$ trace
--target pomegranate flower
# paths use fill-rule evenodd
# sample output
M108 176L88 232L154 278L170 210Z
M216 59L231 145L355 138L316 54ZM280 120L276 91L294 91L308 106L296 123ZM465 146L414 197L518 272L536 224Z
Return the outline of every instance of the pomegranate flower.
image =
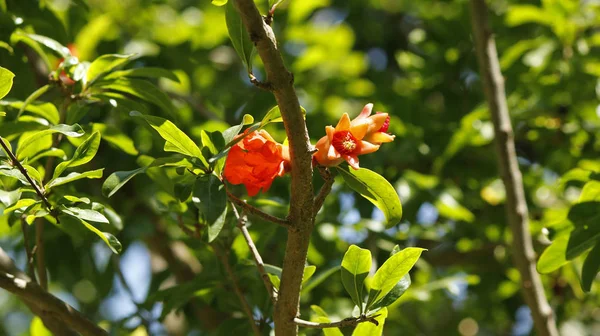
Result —
M263 192L267 192L276 176L281 176L289 170L289 147L276 142L267 131L261 130L252 132L246 135L243 140L232 146L228 154L224 168L224 177L230 183L235 185L244 184L247 190L249 196L254 196L262 189Z
M317 142L316 147L318 151L315 153L314 158L318 163L324 166L334 166L338 165L345 160L353 169L359 169L359 155L371 153L377 151L382 143L393 141L395 136L387 133L389 127L390 119L387 113L378 113L371 115L373 104L367 104L359 115L351 121L347 113L343 114L336 127L326 126L326 135Z

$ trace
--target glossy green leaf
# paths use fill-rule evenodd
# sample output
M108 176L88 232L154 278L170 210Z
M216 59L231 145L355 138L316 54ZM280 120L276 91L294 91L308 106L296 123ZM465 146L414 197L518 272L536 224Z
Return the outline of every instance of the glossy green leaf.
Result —
M410 247L412 248L406 248L390 257L376 272L371 283L371 287L367 304L367 309L371 308L373 304L384 298L412 268L419 258L424 249Z
M57 124L59 121L59 113L55 105L51 103L45 103L37 104L29 103L25 106L25 102L19 101L0 101L0 106L7 106L19 110L23 109L24 112L30 112L30 113L41 117L47 120L52 124Z
M45 93L49 91L51 87L49 84L48 84L41 87L35 91L30 95L27 98L23 103L18 113L19 116L25 111L29 104L30 104L36 100L40 97Z
M194 204L200 211L208 227L208 241L211 242L218 236L225 222L227 211L227 196L224 184L219 178L214 175L209 175L207 176L202 176L197 179L194 185L192 200Z
M109 223L108 219L101 213L97 211L90 209L83 209L75 207L63 207L61 210L62 212L67 214L78 218L82 220L95 222L102 223Z
M88 85L89 85L103 76L116 68L125 64L131 60L134 55L128 55L110 54L108 55L103 55L94 60L90 65L87 71L86 76L86 81Z
M10 191L0 190L0 202L6 206L4 207L8 207L14 204L20 199L21 193L21 189L18 189Z
M303 285L308 281L309 281L314 274L316 270L316 266L313 265L309 265L304 267L302 282L302 286Z
M21 160L32 154L28 149L28 147L35 145L36 140L47 135L55 133L60 133L72 137L78 137L83 135L84 133L83 129L78 124L70 125L59 124L52 126L47 129L35 132L19 140L20 145L17 149L17 158Z
M581 283L582 289L586 292L590 292L592 284L600 270L600 239L596 241L596 242L594 247L587 256L585 260L582 268Z
M12 45L16 45L20 42L28 46L36 52L40 57L44 64L48 69L52 69L54 65L50 61L47 54L45 52L41 47L39 43L28 36L30 35L26 33L22 30L18 29L10 36L10 41Z
M370 170L363 168L355 170L349 166L342 167L338 166L337 168L347 185L362 196L368 200L382 211L387 221L386 227L391 227L395 225L401 220L402 214L402 205L394 187L384 178L380 175Z
M102 186L102 192L104 196L109 197L113 195L130 180L135 176L146 171L148 167L142 167L137 169L129 171L118 171L111 174L104 182Z
M600 238L600 223L595 223L594 225L582 227L576 227L570 234L566 252L566 257L568 260L572 260L587 250L593 247L597 239Z
M569 234L563 234L555 238L555 239L542 253L537 263L537 271L543 274L550 273L558 269L567 263L568 261L566 258L566 252L569 239Z
M74 215L67 212L63 212L66 214L74 218L75 218L89 230L95 234L106 243L106 245L110 248L113 253L118 254L122 251L122 245L114 235L110 233L101 231L97 228L91 224L84 220Z
M375 318L378 323L378 325L368 322L361 323L357 326L351 336L382 336L383 332L385 321L388 315L388 311L387 308L382 308L381 310L377 311L375 315L379 315Z
M225 5L228 1L229 0L212 0L212 4L217 6L221 6Z
M280 281L281 281L279 276L272 274L268 273L267 276L268 276L270 281L275 289L278 290L279 290L280 286Z
M32 205L37 203L41 203L42 202L34 199L24 198L19 200L14 204L12 206L8 207L3 210L3 215L7 215L12 212L16 210L26 208L32 206Z
M0 99L1 99L6 96L11 89L12 88L14 75L11 71L2 67L0 67Z
M45 36L34 34L24 34L29 38L41 44L54 51L62 57L65 58L71 57L71 53L69 49L58 42L52 39Z
M189 137L170 121L159 117L149 116L133 111L130 116L140 117L147 121L150 126L155 129L166 142L165 147L165 151L177 152L189 156L204 159L199 148Z
M281 113L279 108L280 107L276 105L267 112L261 121L261 126L264 126L270 123L277 122L283 122L283 118L281 117ZM301 105L301 111L304 117L305 119L306 117L306 111Z
M50 181L48 183L45 187L46 189L50 189L54 187L62 185L82 179L95 179L102 178L104 168L88 171L82 173L74 172L70 173L64 177L60 177L54 178Z
M596 201L585 201L573 205L569 211L568 215L568 219L577 227L583 227L597 225L600 221L600 202Z
M28 161L30 163L36 162L38 160L45 157L55 157L63 159L63 160L66 159L66 155L64 151L60 149L56 148L50 148L37 154Z
M80 166L89 162L93 159L97 152L99 147L101 138L100 133L97 131L89 135L91 136L78 146L70 160L60 163L55 169L53 175L53 179L58 177L68 168Z
M228 2L226 6L226 23L229 36L235 50L247 69L248 73L252 73L252 59L255 48L243 24L240 16L237 10L234 6L233 2Z
M140 98L157 106L173 117L177 117L177 114L173 105L168 95L153 84L151 82L144 80L132 78L119 78L121 79L102 81L95 86L104 90L109 90L132 95L136 97Z
M370 309L372 310L376 310L382 307L387 307L395 302L407 291L411 284L411 279L408 273L402 277L390 291L387 295L386 295L380 300L374 303Z
M368 249L363 249L355 245L351 245L346 252L343 258L341 266L341 277L343 286L351 297L355 305L358 306L362 314L363 303L364 295L363 297L364 282L370 271L372 262L371 254Z
M162 68L148 67L138 68L125 70L115 71L105 76L104 79L116 79L124 77L143 78L165 78L169 79L178 83L180 82L179 78L171 71Z
M92 126L92 131L96 131L100 132L102 139L107 142L129 155L138 155L139 153L135 147L133 140L129 137L123 133L116 127L112 125L105 124L99 123L94 123Z
M322 323L327 323L331 322L331 320L325 311L320 307L316 305L311 305L311 309L314 313L311 317L311 321ZM325 336L343 336L343 334L339 328L325 328L321 330Z
M244 138L242 137L236 137L244 126L250 124L254 122L254 118L249 114L245 114L243 117L242 122L238 125L233 126L229 128L222 133L223 138L226 145L218 154L210 158L209 162L213 162L218 160L226 156L231 147ZM248 133L253 131L259 128L261 124L257 123L247 129Z

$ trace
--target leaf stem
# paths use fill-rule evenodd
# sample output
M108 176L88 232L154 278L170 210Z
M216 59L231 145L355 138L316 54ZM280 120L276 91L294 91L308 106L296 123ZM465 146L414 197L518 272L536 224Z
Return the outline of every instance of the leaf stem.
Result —
M342 321L324 323L320 323L303 320L299 318L294 318L294 323L301 327L307 328L320 329L342 327L354 327L361 323L366 322L372 323L378 327L379 323L375 318L380 315L367 316L363 315L357 318L352 317L341 320Z

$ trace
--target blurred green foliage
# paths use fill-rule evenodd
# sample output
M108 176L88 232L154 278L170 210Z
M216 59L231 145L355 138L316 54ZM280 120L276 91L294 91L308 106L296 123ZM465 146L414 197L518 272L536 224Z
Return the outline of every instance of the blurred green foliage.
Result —
M360 164L386 177L397 190L403 204L403 222L386 230L383 215L339 180L318 217L307 261L317 267L313 280L339 266L349 244L358 244L372 251L373 267L382 265L396 244L428 248L411 273L412 287L386 311L385 335L529 335L532 326L519 291L519 279L505 241L510 238L503 207L504 189L498 175L492 143L493 134L478 75L466 0L286 0L276 10L273 26L286 62L293 74L313 143L324 134L324 125L335 124L342 113L358 114L367 101L393 116L389 131L397 136L395 142L362 159ZM87 130L98 130L104 139L89 169L106 166L104 176L145 166L163 152L164 141L128 114L132 109L169 119L200 144L203 131L222 131L248 114L259 120L276 104L270 94L253 86L228 37L224 8L200 0L0 0L0 65L16 74L14 85L7 98L22 101L48 81L42 74L59 63L59 56L37 57L14 32L36 33L73 46L82 62L107 54L137 54L130 68L154 67L172 70L178 80L148 78L170 97L168 108L136 101L91 105L79 123ZM565 258L569 233L575 225L572 204L596 201L600 118L600 7L597 1L555 0L530 1L494 0L489 2L526 191L536 252L544 254L538 266L562 332L569 335L597 334L600 326L599 290L583 264L591 244L569 263ZM76 182L95 201L105 203L104 215L122 226L111 229L123 245L122 258L106 255L107 248L91 236L66 235L60 228L48 226L44 236L52 291L119 334L136 332L186 334L193 331L216 335L249 334L250 328L211 248L183 234L170 210L181 205L175 197L174 172L152 166L109 199L103 197L100 183ZM228 218L217 244L231 247L229 259L261 323L269 330L271 308L242 237ZM302 315L321 322L351 316L353 306L337 271L302 296ZM14 298L0 291L0 334L17 335L42 333L40 323ZM267 264L281 265L286 232L252 216L250 231ZM274 214L284 217L289 198L288 177L276 180L268 194L251 202ZM23 267L26 259L19 225L9 226L5 215L0 218L0 243ZM20 107L2 104L1 136L6 137ZM280 143L286 138L282 127L271 125L266 127ZM264 80L261 62L255 56L253 74ZM593 287L590 293L582 292L581 276ZM584 220L599 212L594 205L585 212ZM74 141L65 154L70 158L79 143ZM117 140L110 142L102 129L112 131ZM41 100L55 103L58 97L48 94ZM256 1L264 14L268 1ZM305 330L308 336L322 331Z

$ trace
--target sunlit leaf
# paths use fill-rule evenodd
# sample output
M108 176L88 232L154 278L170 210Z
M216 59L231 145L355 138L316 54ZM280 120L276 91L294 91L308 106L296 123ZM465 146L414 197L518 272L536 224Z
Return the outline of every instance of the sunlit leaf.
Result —
M94 170L81 173L75 172L70 173L63 177L58 177L51 180L45 187L47 189L62 185L82 179L93 179L102 178L104 168Z
M364 282L370 271L372 262L370 250L363 249L355 245L351 245L346 252L343 258L341 266L341 272L342 284L352 299L355 305L358 306L361 312L363 308L363 298Z
M540 257L537 263L537 271L543 274L552 272L558 269L567 263L566 254L567 245L569 240L569 234L562 234L555 239L543 252Z
M12 87L13 83L14 74L10 71L9 70L2 67L0 67L0 99L1 99L8 94Z
M370 170L363 168L355 170L349 166L341 167L337 167L347 185L380 209L383 213L387 222L386 227L390 227L395 225L401 220L402 214L402 205L394 187L384 178L380 175Z
M105 181L102 186L102 192L106 197L110 197L113 195L130 180L135 176L146 171L148 167L142 167L137 169L129 171L120 171L112 173Z
M369 322L365 322L361 323L357 326L351 336L380 336L383 334L384 324L386 319L388 315L388 311L387 308L383 308L378 311L375 315L379 315L375 318L379 325Z
M162 68L148 67L144 67L142 68L138 68L125 70L115 71L105 76L104 79L117 79L122 77L143 78L166 78L178 83L180 82L179 78L171 71Z
M107 55L103 55L94 60L90 65L87 71L86 78L87 85L89 85L116 68L121 66L132 60L134 55L129 55L109 54Z
M60 163L55 169L53 175L53 179L54 179L61 175L67 168L80 166L89 162L93 159L97 152L100 144L100 133L96 131L90 135L91 136L78 146L70 160Z

